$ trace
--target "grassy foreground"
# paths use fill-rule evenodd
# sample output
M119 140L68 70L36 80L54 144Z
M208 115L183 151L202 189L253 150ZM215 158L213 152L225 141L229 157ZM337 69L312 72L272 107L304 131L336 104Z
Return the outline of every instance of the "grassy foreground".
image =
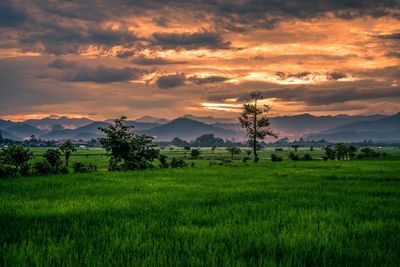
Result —
M9 266L222 266L261 265L306 266L399 266L400 236L400 160L369 160L363 161L324 162L261 162L257 165L238 162L228 166L216 166L208 167L206 163L180 170L160 169L131 172L107 172L0 180L0 266Z

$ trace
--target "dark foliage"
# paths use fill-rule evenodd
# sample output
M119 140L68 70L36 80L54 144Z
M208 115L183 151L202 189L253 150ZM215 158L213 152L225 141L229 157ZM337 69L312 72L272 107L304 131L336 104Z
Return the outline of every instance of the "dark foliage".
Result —
M97 166L90 163L89 164L85 164L79 161L75 161L73 165L73 169L75 173L84 173L93 172L97 171Z
M293 153L295 152L291 152L288 154L288 158L293 161L297 161L301 160L301 157L297 154Z
M43 156L47 161L51 167L51 173L55 174L60 173L61 173L63 165L63 163L61 159L61 154L60 150L56 149L48 149Z
M283 158L282 157L275 154L271 154L271 161L274 162L279 162L283 160Z
M257 101L264 97L259 93L254 93L250 95L252 100L254 101L254 104L244 104L242 113L240 114L239 121L242 128L245 128L247 135L250 139L252 144L254 157L254 161L258 162L259 159L257 154L258 146L258 140L261 139L261 140L268 136L277 137L270 127L270 122L266 114L271 110L270 106L266 105L260 108L257 105Z
M179 159L173 158L170 163L170 166L173 168L183 168L187 166L187 164L183 159Z
M31 169L32 175L37 176L48 175L52 173L52 167L48 161L49 160L47 160L43 158L33 163L32 170Z
M152 144L152 137L144 135L134 135L131 130L134 126L129 126L126 122L126 117L122 116L121 118L114 120L114 124L109 126L106 128L101 128L99 129L105 133L106 137L100 139L100 142L109 154L110 158L109 165L109 170L120 170L118 169L131 170L144 169L153 167L152 162L158 157L159 151L155 149L155 145Z
M31 158L32 157L32 153L27 149L26 149L20 145L12 145L11 147L4 149L0 152L0 164L8 165L11 166L14 170L14 177L18 175L18 174L25 175L26 175L26 169L30 167L28 167L28 162Z
M169 167L169 163L167 161L167 156L162 154L160 156L159 154L160 167L163 168L167 168Z
M303 155L302 160L305 161L312 161L313 160L311 155L307 153L308 154Z
M193 159L197 159L200 155L201 154L200 150L196 149L192 149L191 152L191 156Z

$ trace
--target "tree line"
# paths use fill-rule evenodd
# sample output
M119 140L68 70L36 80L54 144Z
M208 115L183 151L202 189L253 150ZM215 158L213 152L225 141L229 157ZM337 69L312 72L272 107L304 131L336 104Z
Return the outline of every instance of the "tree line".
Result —
M182 159L173 158L169 163L166 155L160 155L160 150L153 141L153 137L145 135L138 135L133 132L133 126L128 125L126 116L114 120L112 124L104 128L98 128L105 134L99 141L109 157L108 169L112 171L121 170L136 170L152 168L155 160L159 159L162 168L171 167L175 168L186 167L186 162ZM13 144L9 147L3 148L0 152L0 177L10 177L33 175L60 174L69 172L69 160L71 155L76 149L72 141L68 141L57 148L51 148L46 151L42 158L31 164L29 163L33 156L30 150L19 144ZM246 150L247 155L242 161L248 161L252 152L254 163L259 161L258 151L263 148L261 141L267 137L278 138L270 127L270 123L267 115L271 108L267 105L258 106L258 102L263 99L260 93L251 94L252 102L243 105L243 110L239 117L240 124L246 131L252 151ZM334 146L329 145L325 147L324 160L350 160L356 157L357 146L339 143ZM196 139L193 144L207 144L213 153L217 145L227 144L223 140L212 135L205 135ZM78 161L73 164L73 172L85 172L96 171L96 165L86 164ZM290 160L312 160L311 154L307 154L301 157L295 153L300 144L291 144L295 151L288 154ZM202 154L199 149L193 149L181 140L173 139L181 145L185 145L185 152L190 151L191 158L196 159ZM383 155L369 148L363 148L357 157L377 157ZM239 147L229 146L227 150L231 156L231 160L242 152ZM272 161L283 161L281 156L274 154L270 157Z

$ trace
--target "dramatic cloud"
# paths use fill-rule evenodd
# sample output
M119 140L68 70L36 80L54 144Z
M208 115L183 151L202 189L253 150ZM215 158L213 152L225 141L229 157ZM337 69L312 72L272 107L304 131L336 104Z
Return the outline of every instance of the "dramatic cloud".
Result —
M211 32L203 31L205 32L183 33L154 33L152 36L152 44L160 47L166 49L194 49L198 48L219 49L225 49L230 48L231 43L223 40L222 35L216 32Z
M216 83L223 82L227 80L229 80L229 78L222 76L212 75L213 76L203 77L194 76L189 78L188 80L193 82L193 83L198 85L210 83Z
M119 0L112 1L4 0L0 2L0 96L0 109L2 116L18 116L59 113L88 114L93 112L104 118L125 114L175 117L186 113L236 117L238 111L250 92L261 91L273 108L272 112L276 115L310 112L317 114L370 114L374 112L393 113L399 111L400 58L399 54L400 2L396 0L308 1L247 0L243 1L215 0L186 1L174 0L133 1Z
M141 69L125 67L126 68L117 68L109 67L102 65L95 67L88 66L84 65L79 65L75 62L68 61L61 59L57 59L49 63L49 67L64 70L60 77L61 80L69 82L86 82L105 83L122 82L126 81L135 80L143 76L147 71Z
M162 58L158 57L152 58L142 56L137 58L136 58L133 60L131 62L138 65L166 65L181 64L185 64L188 62L182 61L177 61L169 60Z
M8 0L4 0L0 2L0 27L15 27L19 26L25 22L26 22L28 17L26 13L20 10L9 1Z
M342 79L347 77L348 76L344 73L336 72L332 72L331 74L330 72L328 76L330 80L337 80Z
M164 89L172 88L184 85L186 80L185 75L183 74L175 74L171 75L165 75L161 76L157 79L156 83L159 88Z

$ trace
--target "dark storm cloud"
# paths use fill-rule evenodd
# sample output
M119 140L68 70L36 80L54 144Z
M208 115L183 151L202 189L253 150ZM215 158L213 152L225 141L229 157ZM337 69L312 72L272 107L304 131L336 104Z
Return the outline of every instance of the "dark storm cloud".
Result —
M396 33L382 35L377 36L382 39L396 40L400 40L400 32Z
M200 48L217 49L226 49L230 48L230 42L224 41L220 33L205 31L200 32L188 33L153 33L151 40L152 45L160 47L166 49L196 49Z
M388 98L400 98L400 90L399 86L392 86L391 82L386 82L370 80L360 80L362 81L342 82L332 81L323 85L305 85L294 87L288 87L284 85L277 85L272 83L260 82L252 82L244 83L238 86L229 89L229 91L220 90L209 95L207 99L210 101L224 101L230 98L237 98L241 101L248 101L250 92L261 92L265 98L274 98L283 101L287 101L302 102L308 105L327 105L351 101L374 100ZM244 90L240 88L253 88ZM241 93L236 93L237 90Z
M51 68L62 70L62 74L57 76L57 78L63 81L72 82L85 82L106 83L121 82L133 80L136 80L148 72L142 69L125 67L126 68L120 68L108 67L104 65L100 65L95 67L84 65L80 65L76 62L72 61L68 61L63 59L57 59L47 64Z
M278 79L283 80L291 78L303 79L305 78L311 74L311 72L307 72L291 73L286 73L279 71L280 72L276 72L276 75L280 78Z
M390 52L384 55L387 57L392 58L400 58L400 52Z
M62 76L65 81L74 82L86 82L105 83L122 82L126 81L135 80L141 77L146 72L140 69L124 67L126 68L117 68L109 67L102 65L97 66L93 68L94 67L83 66L78 69L74 71L69 72Z
M161 76L156 80L156 84L159 88L164 89L172 88L180 86L185 85L186 78L184 74L175 74L171 75L165 75Z
M54 60L48 64L49 67L57 69L70 69L76 67L78 64L76 62L72 61L68 61L64 59L56 59Z
M157 57L153 58L143 57L145 56L140 56L140 57L133 59L131 62L138 65L166 65L181 64L185 64L188 62L182 61L176 61L168 60L163 58Z
M0 91L0 115L5 114L11 114L15 112L24 112L28 113L36 106L59 104L78 99L82 100L86 99L86 96L82 95L82 90L71 87L69 85L59 86L55 86L52 81L44 79L36 79L35 76L37 76L40 69L41 63L30 62L28 57L22 60L6 59L0 59L0 78L1 82Z
M107 29L103 29L96 26L88 28L67 26L59 24L54 24L52 25L42 25L42 27L38 27L30 30L21 38L20 42L24 49L29 50L32 45L41 44L43 47L44 52L57 55L78 53L84 46L93 45L97 45L109 48L116 45L125 46L130 46L135 44L140 39L131 32L121 30L115 31Z
M290 0L286 1L267 0L231 1L226 0L218 1L211 0L191 1L184 1L174 0L166 2L161 0L147 1L132 1L122 0L108 1L104 0L96 1L65 1L33 0L28 3L4 0L0 4L0 27L18 27L16 41L22 45L23 50L34 51L40 50L36 45L44 47L42 52L57 55L79 53L85 46L96 45L107 48L114 46L134 47L143 45L143 42L151 47L155 46L166 49L194 49L198 48L219 49L231 49L231 44L223 38L221 33L232 32L243 32L259 28L264 29L274 28L279 22L289 19L307 19L321 18L328 13L347 19L365 16L381 17L388 16L400 17L400 1L394 0L354 0L350 1L338 0L319 1L315 0L305 1ZM123 21L127 18L133 18L145 15L152 17L152 22L161 27L167 27L171 19L179 19L181 14L191 14L193 19L199 22L207 22L213 30L190 33L154 33L150 39L146 40L124 29L115 31L104 29L99 26L103 23L111 21ZM398 39L398 33L391 36L383 36L380 38L393 38ZM166 9L170 10L168 17L161 15ZM29 17L25 10L31 10Z
M194 76L187 79L197 85L200 85L210 83L216 83L223 82L227 80L229 80L229 78L227 77L215 75L211 75L213 76L203 77Z
M166 89L185 85L202 85L212 83L218 83L223 82L230 79L227 77L217 75L213 75L205 77L194 76L188 77L184 74L174 74L172 75L164 75L159 77L156 82L157 86L162 89Z
M400 97L400 92L398 88L382 87L377 91L376 88L370 89L361 89L358 87L345 87L338 89L320 88L311 88L303 86L304 87L291 88L287 88L276 90L271 90L264 93L265 97L271 97L286 101L296 101L303 102L309 105L325 105L344 102L348 101L377 99L389 97Z
M169 22L169 20L165 17L156 17L158 18L154 18L152 21L158 26L163 27L167 27Z
M280 21L288 19L307 19L320 18L326 14L330 13L342 19L352 19L364 16L378 17L389 16L399 17L399 12L400 2L395 0L385 0L381 1L377 0L367 1L360 0L346 1L327 0L327 1L312 0L306 1L299 1L295 0L281 1L268 0L262 1L253 0L233 3L232 1L207 1L210 5L210 12L214 15L214 19L217 25L228 30L233 31L241 32L256 28L274 28Z
M333 80L338 80L344 78L348 77L347 76L345 73L337 72L333 72L328 74L328 79Z
M116 57L124 59L122 58L128 58L134 55L135 53L134 51L130 50L122 50L124 51L119 51L116 53Z
M7 0L2 0L0 3L0 27L16 27L22 24L28 20L28 15L23 11L16 6L14 6L12 2Z

